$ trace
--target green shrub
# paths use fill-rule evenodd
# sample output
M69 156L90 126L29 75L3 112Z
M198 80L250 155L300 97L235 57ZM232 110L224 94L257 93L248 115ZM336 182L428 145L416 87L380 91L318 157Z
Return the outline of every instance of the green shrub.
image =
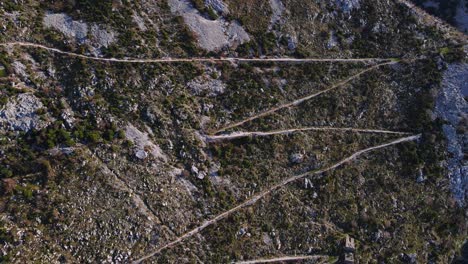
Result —
M97 131L92 131L87 133L86 138L88 140L92 143L97 143L102 139L100 133Z
M215 20L219 17L218 16L216 12L211 8L207 8L207 13L210 19Z
M28 184L25 186L17 185L15 188L16 194L23 196L24 198L28 200L32 200L33 196L33 192L35 188L36 190L36 186L29 184Z
M7 75L6 69L0 64L0 79L2 77L6 77Z
M0 244L11 243L13 242L13 238L10 232L9 232L4 228L0 228ZM1 257L0 259L1 261Z
M0 178L9 178L13 176L13 172L8 168L2 166L1 168L0 166Z
M465 53L464 52L463 47L459 47L455 46L453 47L445 47L441 49L440 50L440 54L447 62L452 63L460 61L465 57Z

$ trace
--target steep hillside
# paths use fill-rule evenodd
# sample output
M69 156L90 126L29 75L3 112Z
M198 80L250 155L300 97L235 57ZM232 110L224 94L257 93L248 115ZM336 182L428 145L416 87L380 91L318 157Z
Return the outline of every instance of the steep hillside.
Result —
M447 263L464 260L461 250L467 236L466 107L466 36L408 7L404 1L370 0L335 1L261 0L177 0L101 1L81 0L37 1L0 1L0 228L0 261L15 263L227 263L260 259L299 260L312 263L353 257L359 263ZM348 236L355 240L355 252L345 254L342 242Z

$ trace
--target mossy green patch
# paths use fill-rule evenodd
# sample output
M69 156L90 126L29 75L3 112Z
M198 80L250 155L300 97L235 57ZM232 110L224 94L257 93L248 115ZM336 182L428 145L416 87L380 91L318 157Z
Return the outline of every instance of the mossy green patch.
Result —
M7 75L6 69L2 66L0 64L0 79L2 77L6 77Z

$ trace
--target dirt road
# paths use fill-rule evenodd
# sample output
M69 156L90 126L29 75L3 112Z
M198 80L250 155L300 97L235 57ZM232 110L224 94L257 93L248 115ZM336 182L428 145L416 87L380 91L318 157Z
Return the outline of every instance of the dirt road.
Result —
M357 62L388 62L394 59L390 58L292 58L288 57L274 58L236 58L230 57L222 58L204 58L200 57L196 58L158 58L150 59L128 58L105 58L89 56L81 54L70 52L60 50L60 49L48 47L44 45L26 42L9 42L5 43L0 43L0 46L9 47L17 46L24 47L32 47L46 50L52 52L69 56L92 60L108 62L133 63L169 63L192 62L236 62L240 63L245 62L274 62L297 63L320 62L348 62L352 63Z
M204 139L208 142L213 142L227 140L231 140L239 138L248 137L260 137L276 135L296 133L297 132L318 131L327 132L325 131L335 132L333 131L344 132L369 133L382 134L408 135L412 133L403 132L383 130L371 129L347 128L327 127L306 127L304 128L298 128L282 130L276 130L264 132L260 131L245 132L241 131L228 134L216 135L206 135Z
M353 154L330 166L322 169L306 172L305 173L290 177L279 183L263 191L235 207L224 212L204 222L199 226L180 236L171 242L156 249L152 252L134 261L133 263L137 264L154 256L164 250L170 248L179 244L186 239L191 237L199 233L206 228L214 224L236 212L252 205L267 195L288 184L302 178L313 175L321 174L325 172L333 170L353 160L366 153L371 151L406 142L418 140L422 135L414 135L408 137L400 138L390 142L358 151Z
M280 105L250 117L238 122L228 125L220 129L212 134L216 134L224 131L230 129L240 126L246 123L257 119L271 114L279 110L290 107L299 105L305 101L309 100L322 94L338 88L347 84L361 76L366 73L381 67L398 63L397 61L391 61L389 62L381 63L368 68L334 85L329 88L309 95L298 99L291 102Z

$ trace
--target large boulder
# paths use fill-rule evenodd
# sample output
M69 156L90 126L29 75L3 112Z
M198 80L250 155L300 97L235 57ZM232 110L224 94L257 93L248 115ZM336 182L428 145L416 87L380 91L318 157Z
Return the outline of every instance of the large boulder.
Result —
M39 109L43 108L43 104L37 97L30 93L23 93L11 99L1 111L0 109L0 124L8 130L21 131L26 132L32 130L39 130L47 126L50 122L50 118L41 118L37 113Z

